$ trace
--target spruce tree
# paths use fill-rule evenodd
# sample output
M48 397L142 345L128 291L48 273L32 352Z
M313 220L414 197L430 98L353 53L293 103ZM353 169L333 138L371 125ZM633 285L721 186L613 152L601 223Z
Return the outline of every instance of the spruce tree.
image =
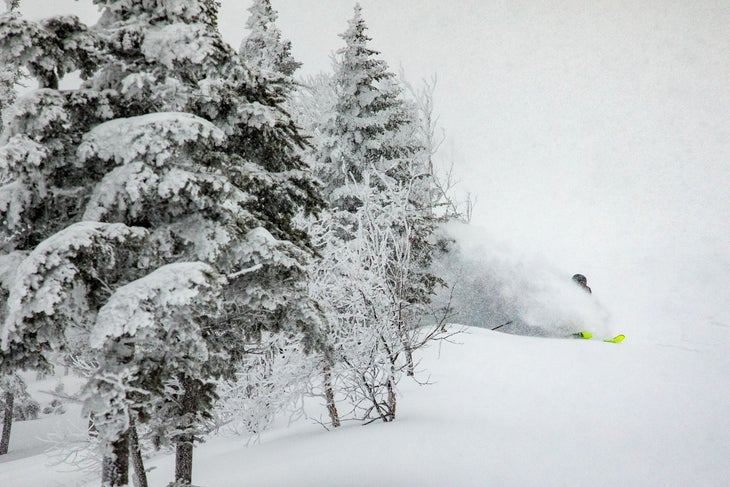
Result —
M269 0L254 0L252 4L248 9L250 15L245 25L249 32L242 42L239 51L246 65L260 82L266 85L284 100L296 84L293 77L295 71L302 65L293 58L291 51L291 42L283 38L280 30L276 24L278 13L273 9Z
M5 376L0 369L0 409L3 414L2 428L0 432L0 455L7 454L9 449L11 431L13 419L13 410L16 392L23 378L15 374ZM4 127L3 111L14 103L16 96L16 85L21 77L19 67L8 64L0 72L0 141ZM19 262L17 258L12 262L7 262L7 256L0 255L0 269L4 269L0 274L0 318L4 315L5 302L7 298L9 275L13 273ZM20 0L10 0L6 1L8 13L17 10ZM0 178L0 184L7 182Z
M406 160L416 158L423 149L422 144L414 137L413 108L402 98L402 90L394 74L389 70L386 62L379 58L379 52L370 48L366 24L362 16L362 8L357 4L347 30L340 36L345 42L345 47L337 51L334 80L337 99L331 118L322 128L323 139L317 159L321 178L327 186L325 192L335 207L347 210L354 210L358 203L351 200L351 196L342 193L346 182L361 184L364 170L372 168L388 177L395 177L404 182L410 176L404 172Z
M81 182L71 165L62 162L73 155L73 147L89 124L104 118L96 118L105 105L99 102L98 110L82 95L67 98L47 86L56 84L60 71L77 69L88 73L91 58L78 58L76 46L95 42L93 36L72 17L64 17L33 24L23 20L14 7L0 18L0 63L4 67L3 102L3 133L0 139L0 193L0 212L2 216L0 227L0 303L0 318L6 316L10 306L9 294L15 282L16 272L33 248L69 222L68 214L78 212L76 199ZM54 334L49 332L31 344L18 343L8 349L4 342L0 364L0 375L12 374L17 368L34 367L47 370L49 365L45 358ZM13 85L24 68L37 79L39 89L17 100ZM62 61L59 46L69 46L69 60ZM2 337L4 341L10 331L4 326ZM9 432L11 418L7 418L5 431ZM11 2L11 7L17 6L17 2Z
M364 413L386 421L394 420L396 408L395 385L403 371L412 372L412 351L419 343L417 327L422 308L428 301L437 279L429 273L431 245L429 239L435 223L431 206L433 186L426 147L417 137L417 118L414 107L404 99L400 85L378 53L367 46L370 40L360 6L356 4L354 16L342 37L346 46L338 51L334 77L335 103L329 118L316 132L321 133L314 163L330 204L329 215L311 225L320 242L323 260L315 265L315 284L311 290L314 296L328 304L328 316L332 325L329 332L346 370L340 377L346 392Z
M3 329L3 369L48 367L51 352L75 352L80 342L99 365L86 386L86 407L107 447L103 481L111 486L126 484L126 454L130 423L145 424L158 444L172 441L177 447L176 481L183 486L191 483L193 443L205 432L204 424L216 397L215 380L232 376L244 353L243 342L269 332L302 331L307 349L319 345L317 310L307 303L305 283L309 236L291 222L296 213L312 213L321 206L316 186L297 152L303 141L290 117L278 106L276 91L254 78L237 53L222 41L216 28L217 2L199 0L153 3L137 0L96 0L105 9L98 24L90 30L73 17L57 17L36 24L13 17L0 23L0 43L12 62L26 67L42 87L19 99L12 108L0 163L10 182L0 189L4 253L24 256L9 290L9 306ZM78 90L58 91L58 79L77 68L85 79Z
M276 412L298 400L304 374L296 364L305 361L300 332L280 333L263 332L257 341L245 344L250 352L239 366L235 381L226 381L220 384L225 391L220 412L235 429L259 433L270 424ZM285 39L276 24L278 15L268 0L254 0L248 9L249 15L245 25L248 31L240 46L239 54L254 83L265 86L282 109L288 112L291 107L290 98L292 91L297 85L294 79L294 73L301 65L291 55L291 43Z
M2 133L4 125L2 112L13 103L16 97L16 86L19 82L21 75L20 71L17 66L9 65L4 65L2 70L0 70L0 133ZM6 0L7 8L7 12L12 12L17 11L19 4L19 0Z

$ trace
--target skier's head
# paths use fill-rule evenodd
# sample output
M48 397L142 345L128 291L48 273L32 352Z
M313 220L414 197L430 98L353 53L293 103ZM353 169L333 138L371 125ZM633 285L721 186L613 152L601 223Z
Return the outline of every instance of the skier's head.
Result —
M572 276L572 280L578 284L583 287L587 286L587 279L584 275L580 274L575 274Z
M572 276L572 280L577 284L585 291L591 295L592 291L590 287L588 287L587 283L587 279L584 275L580 274L576 274Z

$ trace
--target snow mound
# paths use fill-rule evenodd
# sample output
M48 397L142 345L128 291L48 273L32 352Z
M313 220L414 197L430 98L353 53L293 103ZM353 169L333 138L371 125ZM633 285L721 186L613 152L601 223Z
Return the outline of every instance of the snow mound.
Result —
M289 427L282 418L255 443L246 447L246 438L217 436L196 448L193 483L200 486L239 487L242 481L261 487L294 485L304 487L395 485L434 487L450 486L551 487L594 485L608 486L725 486L730 474L730 417L726 414L730 401L727 389L721 387L730 372L730 360L725 353L730 344L730 324L708 325L697 330L697 340L669 343L654 343L631 340L616 345L593 341L522 337L469 327L453 341L434 344L421 355L421 379L430 379L426 387L411 381L401 381L398 419L390 424L347 425L330 432L312 421L300 420ZM47 457L26 443L25 430L43 437L32 421L15 424L14 433L22 437L28 457L0 458L0 485L16 485L21 478L25 487L98 485L98 473L59 474L68 467L47 465ZM174 454L160 454L147 461L150 485L164 485L174 477ZM306 407L313 418L324 419L326 411L312 400ZM713 344L702 340L701 335L713 332Z

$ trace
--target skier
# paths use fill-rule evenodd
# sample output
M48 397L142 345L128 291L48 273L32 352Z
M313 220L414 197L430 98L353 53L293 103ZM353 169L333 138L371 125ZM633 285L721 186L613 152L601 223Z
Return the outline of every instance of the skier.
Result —
M574 274L572 277L572 281L579 285L582 289L592 295L592 290L587 284L587 279L584 275L580 274ZM573 337L578 338L590 339L592 337L592 333L587 331L582 331L572 334Z
M572 276L572 281L579 285L586 293L592 294L592 290L587 284L587 279L584 275L580 274L576 274ZM571 336L575 338L587 339L591 339L593 335L588 331L581 331L573 334ZM625 337L622 333L612 338L608 338L603 340L605 342L615 343L619 343L624 340Z
M591 289L587 284L587 279L584 275L580 274L574 274L571 279L587 292L592 295L592 291Z

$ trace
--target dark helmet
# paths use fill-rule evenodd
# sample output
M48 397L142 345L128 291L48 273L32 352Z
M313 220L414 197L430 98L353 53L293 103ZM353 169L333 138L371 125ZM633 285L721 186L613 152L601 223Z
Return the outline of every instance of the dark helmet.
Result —
M580 274L576 274L572 276L572 280L582 286L587 286L587 279L584 275Z

